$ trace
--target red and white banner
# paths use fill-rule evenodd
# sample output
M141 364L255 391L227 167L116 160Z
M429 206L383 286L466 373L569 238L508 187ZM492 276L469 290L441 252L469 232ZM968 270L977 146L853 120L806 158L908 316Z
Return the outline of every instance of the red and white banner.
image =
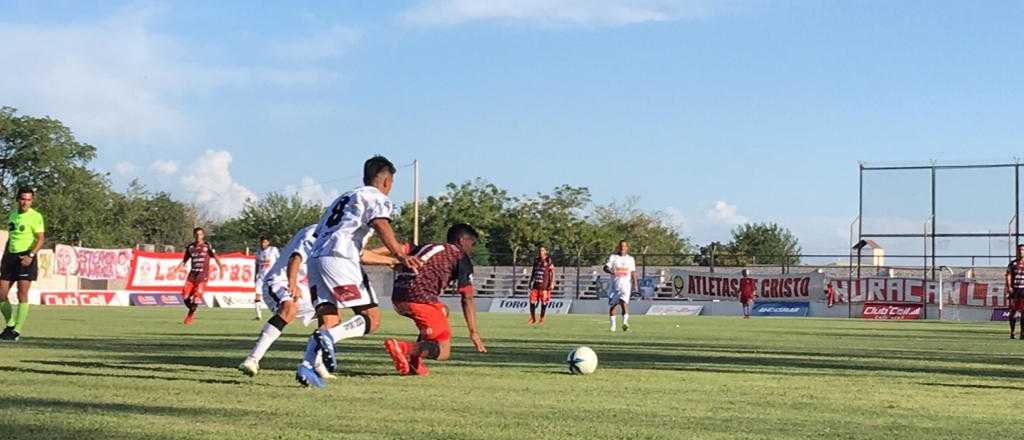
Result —
M757 298L771 299L775 301L785 301L789 300L800 301L818 300L824 296L824 275L819 273L805 273L803 274L756 275L749 276L755 281L755 294ZM677 295L693 298L738 299L740 291L740 282L742 275L737 273L723 274L716 273L694 272L683 270L672 270L670 274L672 278L672 285Z
M174 268L182 261L183 253L150 253L137 251L133 260L126 290L134 291L181 292L190 268L187 264L183 269L173 272ZM207 292L230 292L251 293L255 291L254 274L255 257L238 253L218 255L220 261L225 265L223 273L213 259L210 263L210 274L206 289Z
M847 303L848 299L854 303L865 302L894 302L938 304L938 283L916 278L880 278L853 279L852 290L850 281L846 279L829 279L835 291L835 303ZM1005 287L1003 282L988 283L960 280L944 281L943 290L946 304L985 307L1005 307Z
M40 294L40 303L44 305L73 306L121 306L128 305L117 292L107 291L64 291L60 292L44 292Z
M94 249L68 246L58 244L55 248L55 263L54 274L58 275L75 276L96 280L127 280L130 271L133 253L133 249Z
M917 320L921 318L923 307L921 304L905 304L883 303L876 303L870 302L865 304L863 309L862 318L866 319L881 320Z

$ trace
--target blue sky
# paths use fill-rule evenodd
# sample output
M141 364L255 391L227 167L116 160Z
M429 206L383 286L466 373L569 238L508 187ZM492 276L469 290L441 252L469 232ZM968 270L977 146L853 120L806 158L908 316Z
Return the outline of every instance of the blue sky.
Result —
M356 185L362 159L383 152L399 164L422 160L424 192L438 192L446 182L483 177L518 194L545 191L563 183L590 187L599 203L639 195L642 208L668 212L683 232L701 243L727 239L730 228L746 221L778 221L794 230L808 252L844 252L849 221L857 214L857 162L1011 160L1019 155L1024 129L1024 2L687 0L465 0L294 2L257 6L244 2L0 1L0 60L16 60L0 70L0 101L25 113L58 117L99 150L98 166L119 186L133 178L206 206L213 216L231 215L246 197L275 190L296 191L309 199L324 199ZM942 227L981 230L1004 228L1012 212L1005 174L944 175L940 212L947 215ZM896 177L869 181L868 190L879 201L868 209L878 229L916 231L927 215L918 205L919 179ZM407 200L411 191L410 173L400 174L394 199ZM894 248L918 249L916 244L891 243Z

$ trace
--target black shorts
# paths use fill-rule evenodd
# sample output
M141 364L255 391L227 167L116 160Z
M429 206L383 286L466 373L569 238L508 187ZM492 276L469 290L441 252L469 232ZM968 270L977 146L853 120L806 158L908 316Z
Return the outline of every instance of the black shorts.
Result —
M1009 296L1010 299L1020 299L1024 298L1024 289L1018 288L1013 288L1010 293Z
M21 257L29 255L31 251L19 253L10 253L5 251L0 262L0 280L15 282L16 281L37 281L38 269L37 258L34 258L29 266L25 267L21 265Z

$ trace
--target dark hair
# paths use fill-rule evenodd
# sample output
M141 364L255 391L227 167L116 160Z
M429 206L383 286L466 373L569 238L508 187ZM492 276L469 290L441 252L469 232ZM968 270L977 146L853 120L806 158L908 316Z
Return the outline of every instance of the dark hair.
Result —
M378 155L370 158L364 164L363 184L367 185L371 185L377 176L383 172L387 172L392 175L396 174L396 169L392 162L382 156Z
M19 196L23 194L30 194L34 196L35 192L34 189L27 187L20 187L17 192L16 196Z
M463 223L456 223L449 228L447 232L447 243L455 243L465 236L471 237L475 240L479 238L478 232L470 225Z
M265 236L260 236L259 241L259 242L266 241L270 241L269 237L264 235Z
M195 227L193 230L193 234L198 233L196 232L203 231L205 234L205 232L204 228L200 227Z
M628 244L628 241L626 239L622 239L617 243L620 245L624 243Z

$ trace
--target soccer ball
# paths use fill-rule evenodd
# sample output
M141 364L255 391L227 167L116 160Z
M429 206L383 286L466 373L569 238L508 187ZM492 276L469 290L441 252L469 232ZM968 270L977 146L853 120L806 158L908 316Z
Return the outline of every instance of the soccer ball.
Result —
M567 360L568 369L571 374L580 374L584 375L593 373L596 369L598 364L598 358L595 352L588 347L582 346L572 350L568 355Z

